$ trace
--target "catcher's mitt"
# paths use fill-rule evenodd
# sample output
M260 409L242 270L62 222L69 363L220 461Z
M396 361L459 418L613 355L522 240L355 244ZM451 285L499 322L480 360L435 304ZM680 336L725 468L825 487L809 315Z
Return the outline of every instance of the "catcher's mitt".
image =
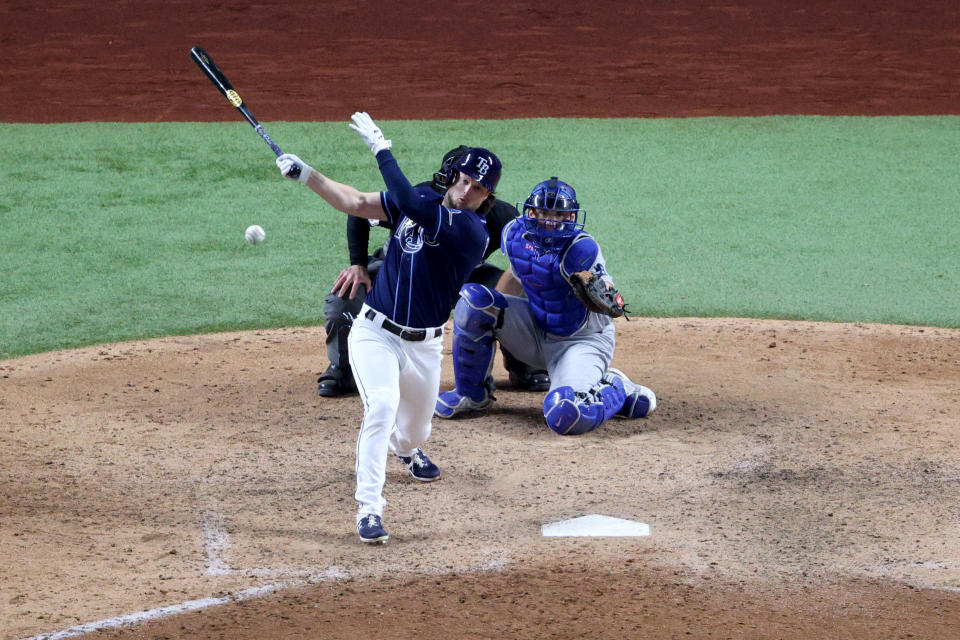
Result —
M598 275L590 271L582 271L571 274L569 281L575 294L589 310L616 318L623 316L627 313L626 306L621 295L615 288L609 287L605 281Z

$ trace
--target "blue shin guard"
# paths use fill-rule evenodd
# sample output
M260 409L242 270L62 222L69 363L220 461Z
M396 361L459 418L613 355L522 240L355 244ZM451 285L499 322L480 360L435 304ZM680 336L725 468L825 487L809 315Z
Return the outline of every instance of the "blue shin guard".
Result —
M475 403L483 403L492 397L493 386L490 374L494 358L494 330L501 325L503 311L507 306L507 301L501 293L478 284L468 283L460 291L460 298L454 311L453 363L457 394L468 398Z
M622 408L626 396L622 382L617 378L603 380L587 392L576 392L569 386L560 387L550 392L544 400L543 407L544 418L550 429L561 435L578 435L589 432L617 413Z

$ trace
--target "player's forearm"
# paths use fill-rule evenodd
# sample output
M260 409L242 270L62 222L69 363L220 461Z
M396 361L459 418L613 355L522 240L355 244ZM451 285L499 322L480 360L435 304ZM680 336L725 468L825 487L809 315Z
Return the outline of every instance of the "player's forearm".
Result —
M334 208L349 215L370 219L386 220L386 218L380 203L379 192L366 193L360 191L354 187L335 181L313 169L306 183L309 188L320 196Z

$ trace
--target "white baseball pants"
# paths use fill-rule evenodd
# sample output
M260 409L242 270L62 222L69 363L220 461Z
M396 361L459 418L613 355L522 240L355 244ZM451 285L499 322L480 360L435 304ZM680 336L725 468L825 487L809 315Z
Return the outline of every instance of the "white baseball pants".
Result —
M442 335L421 341L407 341L381 328L383 316L379 314L373 321L364 316L368 308L366 304L354 322L348 338L350 364L365 408L356 450L356 487L355 498L358 504L358 514L382 515L386 501L382 495L385 479L388 452L408 457L427 440L431 432L433 413L440 386L442 354Z

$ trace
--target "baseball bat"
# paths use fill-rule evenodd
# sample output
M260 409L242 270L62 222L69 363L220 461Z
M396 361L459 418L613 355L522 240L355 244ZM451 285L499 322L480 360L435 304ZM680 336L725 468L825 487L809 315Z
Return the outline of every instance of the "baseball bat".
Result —
M190 51L190 56L197 65L226 99L236 108L251 125L259 135L270 147L277 156L283 155L283 151L277 145L250 111L230 82L205 50L199 46L195 46ZM300 167L295 165L287 175L295 179L299 177Z

